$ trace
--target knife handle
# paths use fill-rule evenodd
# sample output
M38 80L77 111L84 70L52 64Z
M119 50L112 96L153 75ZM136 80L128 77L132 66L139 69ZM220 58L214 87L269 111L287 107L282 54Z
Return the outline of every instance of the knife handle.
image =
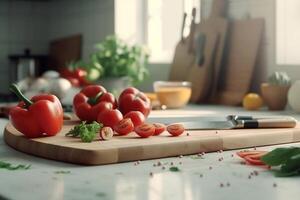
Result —
M291 117L285 117L283 118L264 119L240 120L241 121L237 121L237 128L293 128L297 125L297 121L295 118Z

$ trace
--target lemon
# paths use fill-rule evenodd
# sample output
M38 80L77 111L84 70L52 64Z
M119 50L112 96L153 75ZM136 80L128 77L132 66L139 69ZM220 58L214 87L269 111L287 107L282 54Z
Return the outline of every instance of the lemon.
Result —
M256 93L248 93L243 99L243 107L247 110L257 110L263 105L263 101L260 95Z

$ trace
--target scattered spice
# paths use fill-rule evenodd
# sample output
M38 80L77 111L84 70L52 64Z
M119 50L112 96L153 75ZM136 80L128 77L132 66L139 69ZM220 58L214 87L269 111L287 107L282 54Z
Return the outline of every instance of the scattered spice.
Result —
M179 155L179 158L183 158L183 155Z
M248 179L251 179L253 177L250 175L249 174Z
M158 160L157 166L161 166L163 164L159 161Z
M230 185L229 181L228 183L227 181L226 186L229 187Z
M203 174L200 174L200 178L204 177L203 176Z
M182 162L179 162L180 165L182 165Z
M275 183L273 183L273 187L277 187L277 184Z
M156 164L154 162L153 167L156 167Z
M224 184L222 183L220 183L220 187L224 187Z
M212 166L209 166L209 170L212 170Z
M164 165L162 168L162 170L165 170L166 169Z
M22 164L14 165L10 163L4 161L0 161L0 168L10 170L26 170L30 168L32 166L30 165L24 165Z
M153 172L151 172L149 173L150 177L153 177Z
M169 164L172 166L175 164L172 162Z
M187 132L187 134L185 135L189 136L191 135Z
M177 167L171 167L170 166L169 171L175 172L179 172L181 170Z

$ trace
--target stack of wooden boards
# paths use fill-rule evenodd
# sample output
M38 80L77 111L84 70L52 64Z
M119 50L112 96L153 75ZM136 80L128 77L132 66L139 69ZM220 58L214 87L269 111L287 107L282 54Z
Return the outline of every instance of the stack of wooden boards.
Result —
M257 61L261 43L264 25L264 19L253 19L230 21L224 18L227 4L226 0L214 0L211 13L209 18L201 21L198 25L195 22L195 10L193 10L193 17L191 25L190 33L186 38L182 37L176 48L170 74L169 80L174 81L188 81L192 82L192 94L191 101L195 103L205 102L209 102L230 105L240 105L245 94L249 91ZM199 57L203 57L200 64ZM199 45L204 48L199 50ZM199 44L199 37L201 44Z

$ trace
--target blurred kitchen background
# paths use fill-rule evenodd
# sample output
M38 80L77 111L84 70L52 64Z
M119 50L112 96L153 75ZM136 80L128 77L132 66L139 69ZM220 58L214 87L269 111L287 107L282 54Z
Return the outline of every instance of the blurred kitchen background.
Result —
M141 63L149 70L148 75L137 78L135 86L145 92L153 92L153 82L157 80L177 80L170 74L175 61L174 55L176 45L180 44L183 19L183 14L187 13L183 31L183 38L189 37L191 31L192 9L195 9L195 22L198 26L198 35L203 28L206 37L195 38L208 42L198 43L208 45L212 35L217 34L213 48L212 54L218 56L208 56L207 50L198 48L205 64L210 58L213 66L219 62L221 67L216 88L225 87L224 91L220 93L222 99L232 95L235 90L232 86L246 85L241 92L243 96L249 91L259 92L261 83L265 81L275 71L285 72L294 81L300 78L300 54L299 50L300 42L300 0L241 0L215 1L217 6L213 8L213 0L0 0L0 99L6 101L11 97L8 88L10 83L20 81L30 76L35 77L41 76L45 71L54 70L62 73L64 67L68 66L72 68L82 65L94 65L93 61L103 59L95 52L100 51L103 46L95 50L95 45L106 40L108 35L113 42L120 39L128 45L138 45L139 51L136 55L141 57L141 52L149 55L148 62ZM225 34L213 27L208 29L214 33L207 32L206 28L211 26L209 19L214 17L226 20ZM89 77L97 83L107 76L97 64ZM236 102L231 103L224 99L223 104L239 104ZM247 83L240 83L240 79L248 79ZM239 55L242 49L247 51ZM243 71L244 65L247 72ZM207 82L208 87L212 84ZM83 64L77 62L82 60ZM237 69L234 65L239 65ZM205 25L201 26L202 21ZM235 73L236 69L240 70Z

